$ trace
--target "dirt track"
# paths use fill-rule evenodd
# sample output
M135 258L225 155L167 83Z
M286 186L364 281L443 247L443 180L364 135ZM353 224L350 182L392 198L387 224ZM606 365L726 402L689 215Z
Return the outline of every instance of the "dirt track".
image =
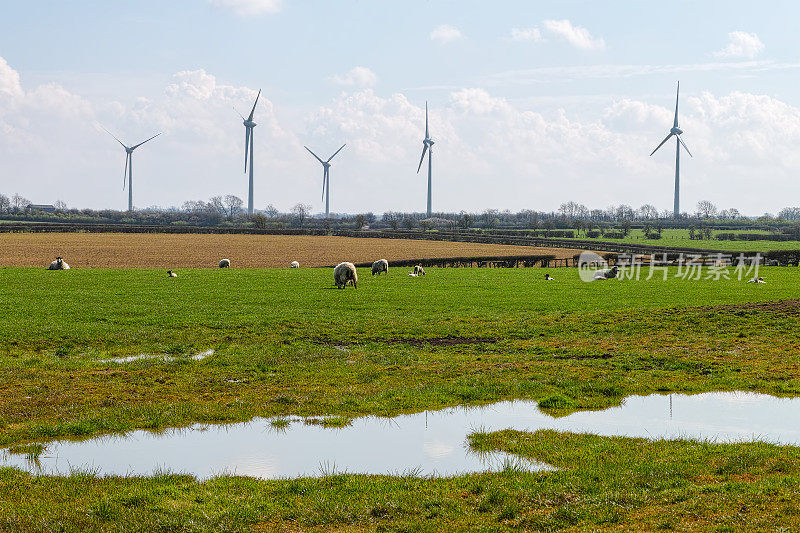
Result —
M72 267L87 268L173 268L216 267L220 258L229 258L234 268L286 267L295 259L304 267L331 265L341 261L364 262L384 258L391 260L467 256L487 256L552 254L559 258L572 256L581 250L486 244L416 240L309 236L200 234L125 234L97 233L0 233L0 266L32 266L45 267L57 256L62 256Z

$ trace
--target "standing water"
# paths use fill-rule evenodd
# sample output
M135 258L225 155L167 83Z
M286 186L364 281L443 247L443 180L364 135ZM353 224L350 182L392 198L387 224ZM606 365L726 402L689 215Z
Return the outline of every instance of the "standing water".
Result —
M690 438L723 441L762 440L786 444L800 445L800 399L787 399L742 392L690 395L628 396L621 406L598 411L582 411L556 419L540 411L535 401L499 402L488 406L451 408L389 418L363 417L342 428L324 428L293 417L287 427L278 430L269 419L257 418L248 422L229 425L199 425L162 432L135 431L123 436L109 436L80 441L51 442L38 458L2 451L0 465L13 466L44 474L69 474L72 469L91 469L99 474L146 475L165 470L190 474L202 479L225 473L263 478L317 476L327 473L407 474L449 476L473 472L498 470L510 461L530 470L547 469L548 465L525 461L503 453L478 454L468 449L467 436L474 431L493 431L509 428L531 431L549 429L605 435L656 438Z

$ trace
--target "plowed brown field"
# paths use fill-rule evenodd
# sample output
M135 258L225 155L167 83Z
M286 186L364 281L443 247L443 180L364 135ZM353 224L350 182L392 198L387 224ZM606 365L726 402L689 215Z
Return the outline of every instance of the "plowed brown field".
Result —
M230 258L232 267L246 268L287 267L295 259L304 267L332 265L342 261L365 262L383 258L390 260L469 256L487 256L551 254L557 257L571 257L581 250L486 244L414 240L313 236L190 234L121 234L99 233L0 233L0 266L34 266L45 267L57 256L62 256L72 267L93 268L179 268L216 267L220 258Z

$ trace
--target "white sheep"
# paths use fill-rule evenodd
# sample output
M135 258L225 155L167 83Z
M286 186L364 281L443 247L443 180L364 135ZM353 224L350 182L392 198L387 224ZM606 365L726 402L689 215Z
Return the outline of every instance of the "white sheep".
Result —
M170 270L168 270L167 273L168 273L168 277L172 278L176 278L178 277L177 273L174 272Z
M300 266L299 262L297 261L292 261L290 265L290 268L299 268Z
M754 277L754 278L748 281L747 283L766 283L766 281L761 277Z
M594 272L593 280L602 280L616 278L619 270L617 266L615 266L609 269L602 269Z
M357 288L357 274L355 266L349 262L342 262L335 267L334 272L334 281L337 288L345 288L348 283L352 283L355 288Z
M413 268L413 273L417 276L423 276L425 275L425 271L422 265L415 265Z
M229 268L230 266L230 260L228 259L221 259L219 262L219 268Z
M549 273L546 273L545 276L545 280L550 281L556 280L554 278L549 275Z
M381 272L385 272L388 276L388 271L389 265L387 259L379 259L372 264L372 269L371 271L372 275L380 275Z
M57 257L55 261L51 262L47 270L63 270L70 269L70 267L67 263L63 261L62 257Z

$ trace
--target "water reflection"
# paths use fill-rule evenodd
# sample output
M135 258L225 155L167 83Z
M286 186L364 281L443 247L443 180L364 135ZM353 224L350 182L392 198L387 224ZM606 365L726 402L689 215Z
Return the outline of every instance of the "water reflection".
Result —
M750 393L710 393L698 395L659 395L627 397L622 406L601 411L578 412L556 419L540 411L534 401L501 402L483 407L452 408L390 418L368 417L356 419L349 427L331 428L306 424L299 418L288 418L288 425L276 427L273 420L259 419L232 425L196 425L189 428L158 433L136 431L124 436L107 436L80 442L51 442L34 464L24 456L3 451L0 463L47 474L68 474L73 468L90 469L103 474L146 475L162 469L194 475L201 479L220 474L234 474L265 478L326 475L333 472L434 475L447 476L479 471L494 471L513 464L518 468L541 469L547 465L524 462L502 453L478 454L468 450L466 436L473 431L491 431L508 428L524 430L550 429L651 438L696 438L722 441L763 440L788 444L800 444L800 399L785 399Z

